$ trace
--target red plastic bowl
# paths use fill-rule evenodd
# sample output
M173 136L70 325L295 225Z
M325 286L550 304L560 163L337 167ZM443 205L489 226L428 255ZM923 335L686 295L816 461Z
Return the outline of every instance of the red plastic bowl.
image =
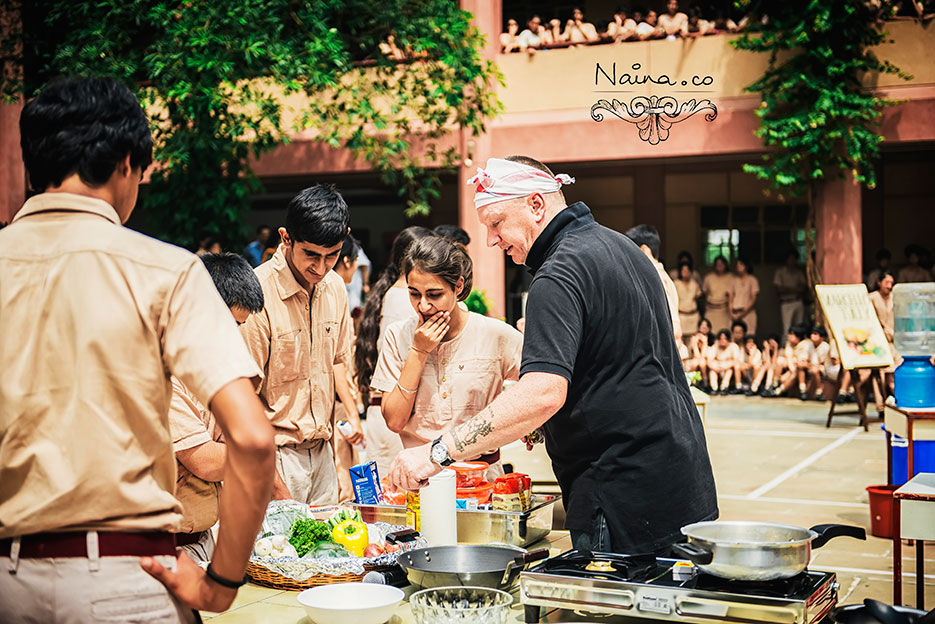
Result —
M484 481L475 487L467 488L456 488L456 498L461 499L473 498L477 500L479 505L489 502L493 489L493 483Z
M485 473L489 467L488 463L480 461L462 461L452 463L449 467L456 472L457 480L456 488L474 488L484 482Z

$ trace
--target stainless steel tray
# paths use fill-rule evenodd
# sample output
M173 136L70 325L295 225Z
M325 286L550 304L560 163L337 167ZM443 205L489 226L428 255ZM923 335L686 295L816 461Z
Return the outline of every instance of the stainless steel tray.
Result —
M500 543L521 547L525 547L543 538L551 532L553 517L553 506L558 496L532 494L532 508L523 512L513 512L478 510L457 510L458 534L458 542L464 544L487 544ZM406 506L384 505L362 505L350 503L350 505L360 510L363 520L368 523L381 522L396 525L406 525Z

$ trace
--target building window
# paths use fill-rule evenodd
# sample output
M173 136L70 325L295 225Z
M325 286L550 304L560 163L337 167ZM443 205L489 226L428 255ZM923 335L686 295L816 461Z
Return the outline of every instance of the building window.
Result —
M765 204L761 205L712 205L700 207L700 224L703 238L704 260L706 265L711 266L715 258L722 255L730 261L742 257L755 264L783 264L788 250L792 248L797 250L803 263L806 259L805 228L808 212L807 205Z
M704 256L706 265L713 265L716 258L723 255L729 262L737 256L738 248L740 241L740 231L736 229L707 230L707 239L705 247Z

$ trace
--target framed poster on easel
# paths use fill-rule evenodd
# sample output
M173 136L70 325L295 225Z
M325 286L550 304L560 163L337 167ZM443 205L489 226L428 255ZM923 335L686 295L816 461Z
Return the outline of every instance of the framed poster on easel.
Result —
M838 377L827 420L828 427L836 411L836 399L845 371L851 371L857 400L857 407L861 423L867 430L866 407L860 371L888 368L894 366L894 359L864 283L840 285L819 285L815 287L817 298L841 362L842 371Z

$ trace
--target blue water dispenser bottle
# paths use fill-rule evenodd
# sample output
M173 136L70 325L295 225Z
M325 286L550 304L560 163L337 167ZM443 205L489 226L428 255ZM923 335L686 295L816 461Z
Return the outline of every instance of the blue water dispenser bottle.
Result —
M893 289L894 305L894 343L897 351L903 358L902 364L896 369L894 378L896 405L905 408L918 408L935 407L935 368L929 360L935 353L935 282L897 284Z

